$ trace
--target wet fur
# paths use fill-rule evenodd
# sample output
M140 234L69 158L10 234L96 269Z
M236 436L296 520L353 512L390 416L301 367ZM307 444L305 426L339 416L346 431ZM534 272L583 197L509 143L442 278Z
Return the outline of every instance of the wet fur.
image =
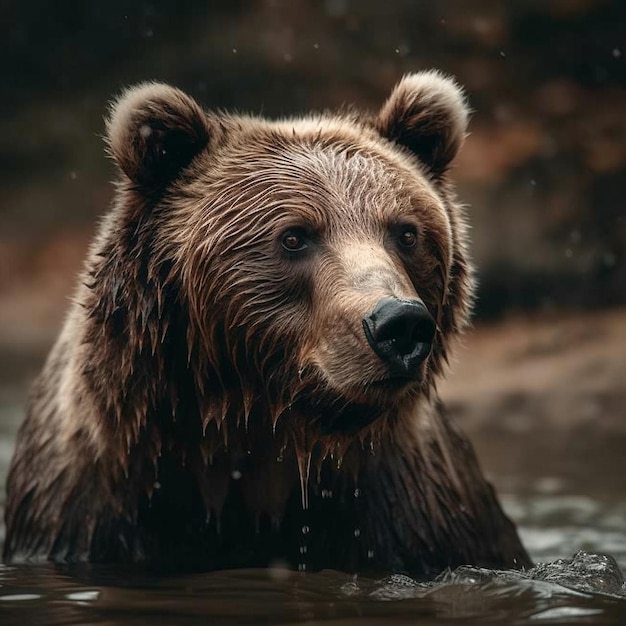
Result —
M528 558L479 469L468 441L449 424L437 399L435 384L447 361L450 344L467 324L473 288L463 215L445 173L463 140L468 113L460 91L451 81L431 72L405 77L376 117L330 114L273 122L257 118L203 112L188 96L168 86L149 84L133 89L115 104L108 122L109 150L122 171L113 208L101 224L63 331L33 389L26 419L20 431L8 482L6 559L43 558L66 560L164 562L202 568L267 565L277 560L312 568L397 570L427 576L461 563L503 567L528 564ZM390 293L406 297L420 296L437 321L436 342L419 380L403 393L376 384L386 373L356 327L378 299ZM314 257L294 261L277 253L277 236L295 220L310 225L321 243ZM407 218L419 221L419 251L411 258L389 253L386 225Z

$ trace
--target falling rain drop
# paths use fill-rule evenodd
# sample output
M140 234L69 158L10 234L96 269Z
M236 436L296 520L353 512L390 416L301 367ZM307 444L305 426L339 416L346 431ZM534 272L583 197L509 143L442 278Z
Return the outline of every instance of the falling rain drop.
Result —
M310 529L308 525L304 525L301 530L302 530L302 534L307 535L310 531Z
M356 488L354 491L354 498L357 499L358 499L360 495L360 491L359 488Z
M355 538L361 537L360 536L361 532L359 528L355 528L353 532Z

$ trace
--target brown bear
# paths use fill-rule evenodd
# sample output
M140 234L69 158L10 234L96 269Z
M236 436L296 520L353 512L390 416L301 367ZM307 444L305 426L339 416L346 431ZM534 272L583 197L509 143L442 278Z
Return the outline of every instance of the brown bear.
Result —
M206 112L180 90L153 82L130 89L113 105L107 125L109 151L120 170L114 202L93 244L65 326L34 388L18 439L8 481L4 558L9 561L43 557L54 561L147 562L205 569L267 566L279 561L301 569L400 571L424 578L463 563L502 568L528 565L528 557L479 468L470 444L445 417L435 389L454 339L466 327L474 291L465 220L448 177L449 166L463 142L469 113L462 92L453 80L431 71L404 76L376 116L347 111L272 121L257 117Z

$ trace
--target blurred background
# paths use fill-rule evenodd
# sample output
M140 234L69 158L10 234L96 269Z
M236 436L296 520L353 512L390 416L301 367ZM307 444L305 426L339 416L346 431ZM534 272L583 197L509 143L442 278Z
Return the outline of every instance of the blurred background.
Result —
M112 195L113 168L102 152L103 114L109 100L125 86L152 78L178 85L205 105L278 116L352 103L375 111L404 72L436 67L457 77L467 90L474 112L470 135L454 169L461 199L468 203L480 283L475 330L467 340L442 391L454 415L472 435L484 465L537 557L566 556L579 547L600 548L626 561L626 251L626 3L619 0L232 0L159 2L110 0L106 3L32 0L4 6L0 27L2 88L0 129L0 475L2 481L29 385L58 331L88 242Z

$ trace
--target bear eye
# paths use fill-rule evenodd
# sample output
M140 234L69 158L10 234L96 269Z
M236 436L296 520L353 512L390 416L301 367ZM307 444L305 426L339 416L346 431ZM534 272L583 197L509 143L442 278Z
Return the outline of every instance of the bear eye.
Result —
M401 247L408 249L415 247L417 243L417 232L414 226L403 226L400 230L398 238L398 241Z
M302 251L307 248L306 238L306 234L303 229L293 228L284 232L281 239L282 248L290 252L297 252Z

